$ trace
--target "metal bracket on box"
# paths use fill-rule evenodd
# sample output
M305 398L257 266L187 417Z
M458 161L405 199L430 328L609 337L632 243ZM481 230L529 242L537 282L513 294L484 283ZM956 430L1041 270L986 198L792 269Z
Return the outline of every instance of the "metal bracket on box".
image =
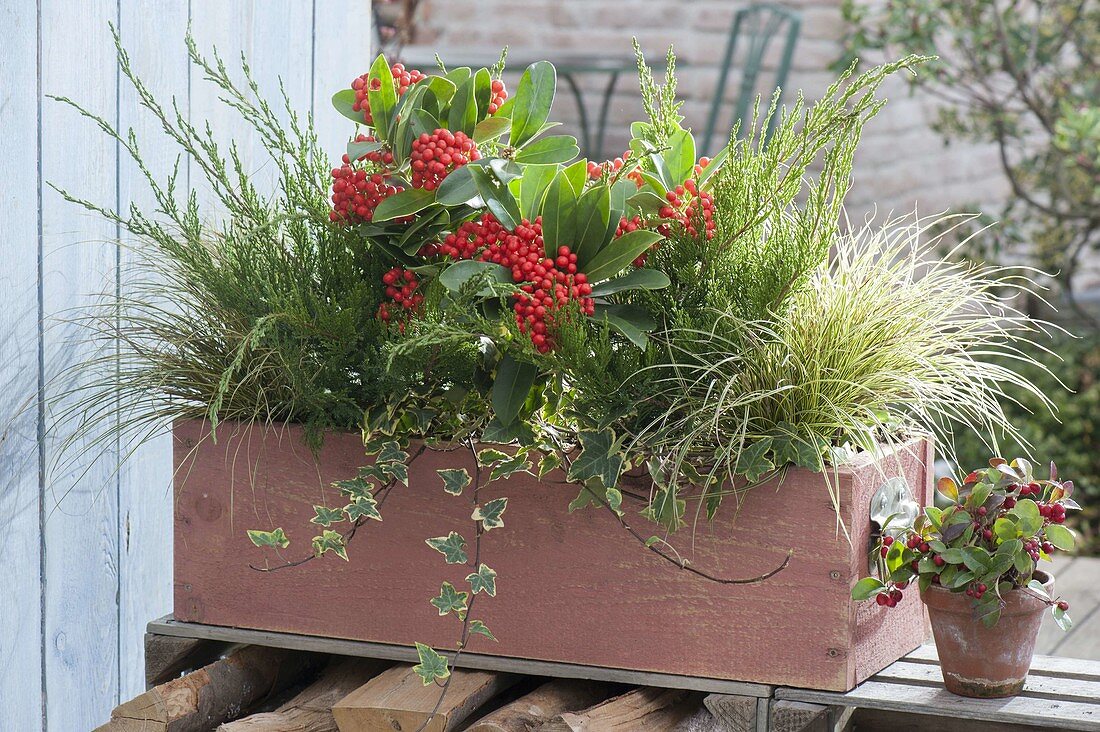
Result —
M870 541L869 554L883 532L884 525L886 534L896 536L906 529L912 527L920 511L920 506L912 497L907 483L901 476L887 479L876 491L871 500L869 513L872 526ZM868 563L872 574L877 573L877 563L872 555Z

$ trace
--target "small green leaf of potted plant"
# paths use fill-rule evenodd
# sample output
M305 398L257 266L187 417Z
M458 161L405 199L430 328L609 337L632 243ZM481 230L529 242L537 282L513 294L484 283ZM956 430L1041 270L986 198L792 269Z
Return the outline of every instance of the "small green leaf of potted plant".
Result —
M1072 550L1076 538L1064 524L1067 510L1081 508L1072 498L1073 481L1059 481L1055 464L1051 463L1048 479L1036 479L1032 463L1019 457L1011 462L995 457L987 467L969 473L960 485L950 478L942 478L936 487L949 502L945 508L928 507L912 526L893 530L888 525L873 550L879 576L861 579L852 589L852 598L859 601L875 598L876 604L890 609L903 600L906 587L915 580L929 612L946 688L953 693L974 697L1005 697L1021 692L1028 672L1043 612L1049 607L1057 624L1065 631L1071 627L1068 602L1053 597L1053 576L1037 568L1038 561L1049 561L1054 552Z

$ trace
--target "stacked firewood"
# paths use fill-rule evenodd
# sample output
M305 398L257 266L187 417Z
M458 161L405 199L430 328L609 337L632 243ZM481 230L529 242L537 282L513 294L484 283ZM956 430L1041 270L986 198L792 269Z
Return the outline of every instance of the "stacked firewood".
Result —
M147 644L147 691L114 709L111 719L95 732L429 732L468 730L472 732L629 732L638 731L719 732L755 728L755 700L649 687L634 687L582 680L552 679L456 668L441 698L442 686L424 687L410 665L362 658L337 656L257 646L237 646L151 635ZM740 709L741 700L753 708Z

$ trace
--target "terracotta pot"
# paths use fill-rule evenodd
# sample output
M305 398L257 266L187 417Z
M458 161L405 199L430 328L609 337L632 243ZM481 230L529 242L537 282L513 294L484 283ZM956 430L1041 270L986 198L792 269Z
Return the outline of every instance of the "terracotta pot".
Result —
M1016 589L1006 594L1000 620L990 629L975 618L971 599L963 593L954 593L934 585L920 595L928 608L945 685L948 691L965 697L990 698L1014 696L1022 690L1029 670L1042 617L1047 605L1031 593ZM1053 588L1053 576L1037 571L1033 578L1040 580L1049 596Z

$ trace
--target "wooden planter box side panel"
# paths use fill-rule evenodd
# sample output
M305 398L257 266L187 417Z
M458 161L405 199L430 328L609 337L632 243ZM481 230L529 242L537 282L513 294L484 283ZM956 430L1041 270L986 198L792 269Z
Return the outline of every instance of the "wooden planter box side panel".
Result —
M794 551L789 567L769 581L753 585L720 585L680 570L643 549L605 510L566 511L577 488L519 474L481 491L483 502L499 495L509 496L504 528L485 534L482 560L499 573L497 598L480 597L473 615L491 627L499 643L475 635L471 652L548 661L844 691L914 648L926 635L924 611L915 597L889 612L871 603L853 607L849 589L866 571L868 504L882 477L875 465L857 465L839 473L842 512L858 550L839 532L822 475L792 470L781 484L764 485L746 494L738 512L731 498L713 522L701 521L671 538L681 555L710 572L727 577L753 576L781 564L789 549ZM461 628L453 616L440 617L429 602L445 579L461 589L469 567L448 565L423 540L455 530L472 540L471 498L445 495L436 469L474 466L468 454L425 452L410 468L410 486L395 488L382 507L383 521L365 524L349 544L350 563L330 556L267 574L251 568L279 561L250 543L245 530L283 527L293 542L282 558L295 561L310 552L312 504L334 505L340 500L331 482L352 476L365 461L359 435L330 435L315 462L297 429L219 428L217 444L204 437L208 428L200 422L176 424L175 618L184 621L407 645L419 640L441 649L453 648ZM921 458L901 456L886 466L886 475L902 475L928 500L932 484ZM628 518L641 531L661 532L637 516L638 505L627 505ZM917 456L929 457L925 443L912 443Z

